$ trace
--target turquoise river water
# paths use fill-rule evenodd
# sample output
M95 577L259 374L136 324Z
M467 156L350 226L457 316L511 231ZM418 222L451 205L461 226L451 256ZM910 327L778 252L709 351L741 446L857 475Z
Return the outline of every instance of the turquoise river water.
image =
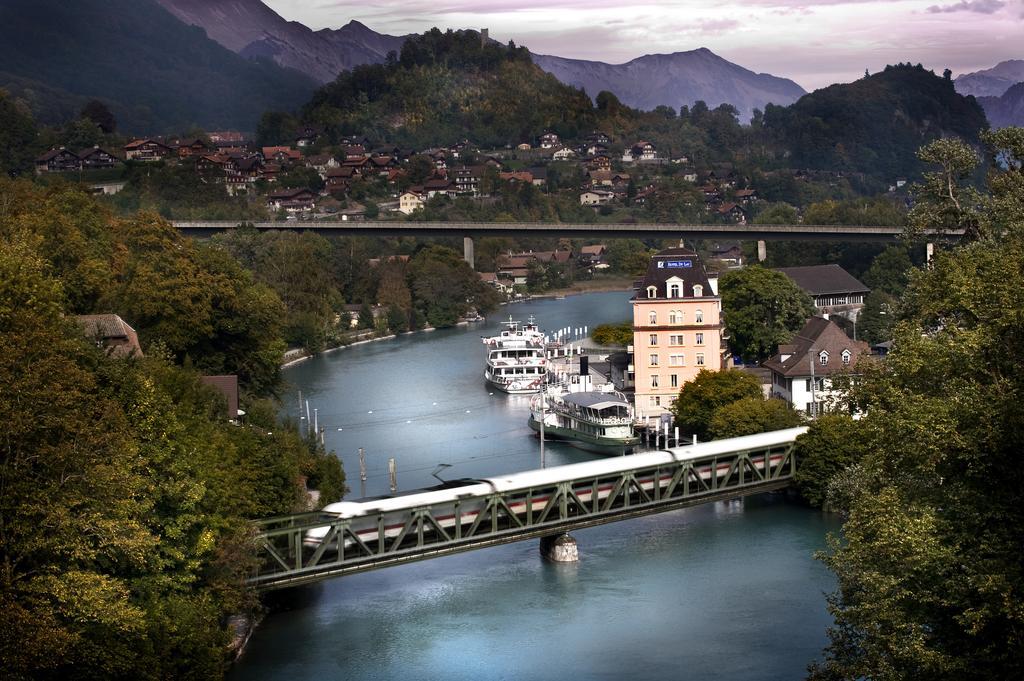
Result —
M581 559L577 565L551 564L541 559L536 541L527 541L343 578L275 595L282 609L264 619L231 675L232 680L469 680L662 679L785 680L802 678L808 663L820 657L830 619L824 602L835 581L813 555L838 526L836 519L770 494L733 502L711 504L575 532ZM288 412L298 415L298 389L317 411L328 445L343 459L353 499L361 495L357 449L365 448L368 473L365 495L387 493L387 458L396 458L400 490L436 484L433 472L446 479L484 476L539 467L539 444L527 425L527 399L491 392L482 379L485 350L479 336L495 334L502 314L524 319L533 313L542 328L580 327L627 319L631 314L626 293L603 293L510 305L484 323L356 346L309 360L285 370L293 391ZM549 442L547 465L590 460L595 455Z

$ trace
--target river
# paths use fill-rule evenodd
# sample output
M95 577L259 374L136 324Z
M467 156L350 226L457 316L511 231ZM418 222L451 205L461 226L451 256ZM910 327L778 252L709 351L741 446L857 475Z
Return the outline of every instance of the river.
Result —
M824 594L834 588L834 579L812 555L838 527L836 519L769 494L739 501L711 504L575 532L582 560L576 565L551 564L542 560L533 540L343 578L279 595L288 607L265 618L230 676L233 680L548 679L799 679L824 647L829 620ZM479 324L356 346L310 359L285 371L295 397L287 401L289 414L298 415L298 389L315 409L327 443L343 459L353 499L361 494L357 448L366 449L366 495L388 492L387 458L396 458L398 487L405 490L437 483L433 475L446 479L484 476L539 467L539 446L526 424L528 399L491 392L482 380L485 351L478 338L495 333L502 314L522 319L534 314L542 328L583 327L630 318L626 293L600 293L512 305ZM595 456L562 444L548 443L548 465L590 460Z

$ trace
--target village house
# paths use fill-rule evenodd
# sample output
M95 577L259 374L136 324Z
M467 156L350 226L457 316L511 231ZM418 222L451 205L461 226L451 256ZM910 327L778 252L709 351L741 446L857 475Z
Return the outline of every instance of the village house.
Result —
M870 289L837 264L781 268L776 269L787 276L799 287L810 295L818 312L827 315L840 315L852 321L856 320Z
M76 320L86 338L93 341L98 347L103 348L107 355L118 358L142 357L143 354L136 331L119 316L115 314L76 315Z
M558 161L565 161L574 159L576 157L576 153L572 149L566 148L562 148L555 151L552 156L553 160Z
M739 189L734 192L734 196L737 202L746 205L757 200L756 190L752 189Z
M217 149L200 138L191 139L180 141L177 146L177 153L179 158L187 158L191 156L198 156L213 152Z
M587 163L587 167L591 170L602 170L611 171L611 159L608 155L600 154L591 159Z
M525 142L517 145L516 149L520 151L527 151L531 149L532 148L530 144Z
M337 168L341 165L333 155L329 154L316 154L304 158L304 165L317 171L321 178L326 180L327 174L331 169Z
M38 157L35 161L36 174L40 174L56 172L65 172L78 170L82 167L79 157L74 153L62 147L58 149L52 149Z
M320 130L312 126L304 126L298 133L294 142L295 146L301 148L309 147L315 145L319 140L322 134Z
M833 379L838 374L852 374L859 358L870 353L868 345L861 341L853 341L833 322L824 317L812 317L789 343L779 346L777 354L762 364L771 371L771 387L773 396L787 401L795 408L812 417L831 409L839 395Z
M121 159L98 146L93 147L81 150L77 155L80 161L83 170L96 170L113 168L121 164Z
M550 149L559 147L561 143L558 135L553 132L546 132L539 137L539 145L541 149Z
M511 291L511 287L506 282L499 279L497 273L493 272L480 272L478 275L482 282L491 286L503 294L507 294Z
M625 163L634 163L646 161L653 161L657 159L657 154L654 145L646 141L639 141L623 153L622 160Z
M739 224L746 224L746 216L742 208L734 202L723 202L715 208L715 213L720 216L725 217Z
M742 250L739 244L735 243L729 243L725 244L714 244L709 253L711 258L725 266L731 268L737 268L743 266L744 259Z
M547 167L530 167L529 172L532 177L532 185L540 187L545 186L547 181Z
M605 205L611 202L615 197L614 193L610 191L596 189L583 192L579 195L580 204L586 206L598 206Z
M426 198L422 187L413 187L399 195L399 203L398 212L408 215L423 208Z
M683 384L694 379L701 369L716 371L722 368L724 347L720 297L717 290L717 277L709 277L698 255L687 249L675 248L661 251L653 257L632 301L633 308L635 385L637 410L645 416L658 417L667 411Z
M629 184L630 178L630 174L608 170L590 170L587 174L591 187L606 187L625 186Z
M515 183L519 183L532 184L534 179L532 173L525 171L514 171L510 172L500 172L498 176L500 180Z
M610 144L611 140L609 136L603 132L599 131L592 131L585 139L586 142L590 144L595 144L606 145Z
M150 162L160 161L175 153L173 149L167 145L157 140L151 139L136 139L125 145L124 150L126 159L133 161Z
M454 185L455 189L458 194L476 196L480 194L480 186L486 166L459 166L450 169L448 172L448 177Z
M276 163L282 166L286 166L301 161L303 157L301 152L288 146L271 146L262 148L262 155L265 161Z
M607 247L603 244L595 244L581 247L579 258L580 264L586 267L593 267L598 265L604 263L604 259L607 253Z
M317 197L316 193L307 188L292 188L272 191L267 198L267 208L275 211L284 210L290 214L311 212Z

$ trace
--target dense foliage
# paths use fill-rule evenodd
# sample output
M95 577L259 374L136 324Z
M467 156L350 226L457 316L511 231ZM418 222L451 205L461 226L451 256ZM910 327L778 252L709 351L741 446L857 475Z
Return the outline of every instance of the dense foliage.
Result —
M801 425L804 419L787 401L779 399L765 399L761 394L756 397L748 397L723 405L716 409L708 425L708 434L713 439L736 437L789 428Z
M1024 672L1024 576L1020 556L1024 481L1020 465L1024 376L1021 369L1024 297L1024 130L1008 129L986 136L992 162L987 191L978 203L967 204L955 183L929 207L964 211L973 224L993 226L978 233L976 242L937 255L931 269L914 271L904 298L893 351L884 364L868 369L853 393L853 404L865 413L857 425L861 440L855 450L842 456L860 460L833 478L827 499L845 514L842 541L834 537L824 559L838 577L838 590L829 601L835 620L826 659L812 668L813 679L886 678L969 679L1019 678ZM962 149L931 145L923 155L937 159L963 158Z
M305 509L309 501L302 480L320 489L325 501L341 498L345 483L338 460L275 419L272 403L246 397L246 420L238 425L225 421L223 397L201 384L193 365L240 373L250 394L272 388L281 344L272 335L282 308L277 298L222 253L193 245L150 216L116 220L79 191L64 187L42 192L27 184L4 181L0 187L0 352L0 414L0 605L6 617L0 632L0 665L5 679L217 679L226 667L227 616L251 612L259 606L242 584L253 560L248 519ZM84 335L72 317L75 313L117 311L139 326L147 356L128 360L111 356ZM169 348L192 359L179 367Z
M921 144L944 136L956 136L977 143L979 131L988 127L984 112L974 98L966 98L956 93L951 79L937 76L921 67L900 64L852 83L833 85L806 95L788 107L768 105L764 113L764 128L773 139L791 151L793 164L802 167L854 171L879 174L892 179L915 175L921 166L914 153Z
M696 435L701 440L709 439L712 420L717 410L722 407L746 399L763 399L760 383L756 377L743 371L722 370L717 372L701 370L695 379L684 384L672 406L675 423L680 427L683 433Z
M142 134L168 131L196 124L214 128L253 129L261 112L273 106L296 107L315 89L315 83L302 74L281 68L271 62L245 59L207 38L202 29L183 24L153 0L10 0L0 5L0 25L4 25L4 40L0 42L0 86L12 79L11 87L31 98L28 103L50 124L63 124L67 113L61 100L69 101L76 110L83 106L82 98L101 97L124 128Z
M607 346L627 346L632 344L633 340L633 324L631 320L615 324L602 324L597 326L590 335L596 344Z
M774 354L779 344L788 341L814 313L813 303L810 297L784 274L755 265L726 273L720 281L724 319L730 339L729 344L734 353L745 359L763 360Z

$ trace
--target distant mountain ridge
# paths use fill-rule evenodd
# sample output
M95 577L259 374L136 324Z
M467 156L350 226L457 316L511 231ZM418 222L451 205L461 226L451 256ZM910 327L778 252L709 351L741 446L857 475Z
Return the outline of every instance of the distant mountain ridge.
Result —
M341 72L360 64L383 63L389 50L399 51L406 38L378 33L354 20L338 29L313 30L298 22L287 21L260 0L156 0L184 23L202 27L211 39L233 51L247 57L266 57L285 67L296 69L321 83L330 82Z
M40 120L56 125L65 121L54 119L85 98L101 98L114 113L122 129L137 134L180 132L195 126L253 131L262 112L275 107L297 108L314 90L317 82L296 71L285 69L269 61L246 59L208 38L201 30L183 23L154 0L3 0L0 4L0 87L7 86L29 103Z
M763 109L767 103L785 105L795 101L806 92L793 81L766 74L759 74L727 61L704 47L693 51L642 56L622 65L534 54L534 62L564 83L585 89L593 99L601 90L611 91L627 106L649 110L663 104L676 108L702 100L713 108L725 102L738 108L742 120L749 120L755 107ZM340 29L314 31L300 23L287 21L259 0L156 0L184 22L202 27L213 40L242 55L269 57L280 65L297 69L323 83L331 81L341 72L361 64L383 63L389 50L399 51L407 36L392 36L378 33L358 22L351 21Z
M955 79L956 91L964 95L973 95L977 97L1000 97L1015 84L1024 81L1024 60L1006 60L989 69L962 75Z
M792 80L754 72L726 60L703 47L692 51L646 55L618 65L546 55L533 54L534 62L564 83L583 88L592 98L602 90L612 91L626 106L648 110L664 104L675 108L702 100L712 109L723 103L733 104L739 111L741 120L749 121L755 108L763 109L768 103L786 105L794 102L807 92Z
M993 128L998 128L1010 126L1024 126L1024 82L1020 82L1008 89L1000 97L977 97L978 101L985 110L987 118Z

